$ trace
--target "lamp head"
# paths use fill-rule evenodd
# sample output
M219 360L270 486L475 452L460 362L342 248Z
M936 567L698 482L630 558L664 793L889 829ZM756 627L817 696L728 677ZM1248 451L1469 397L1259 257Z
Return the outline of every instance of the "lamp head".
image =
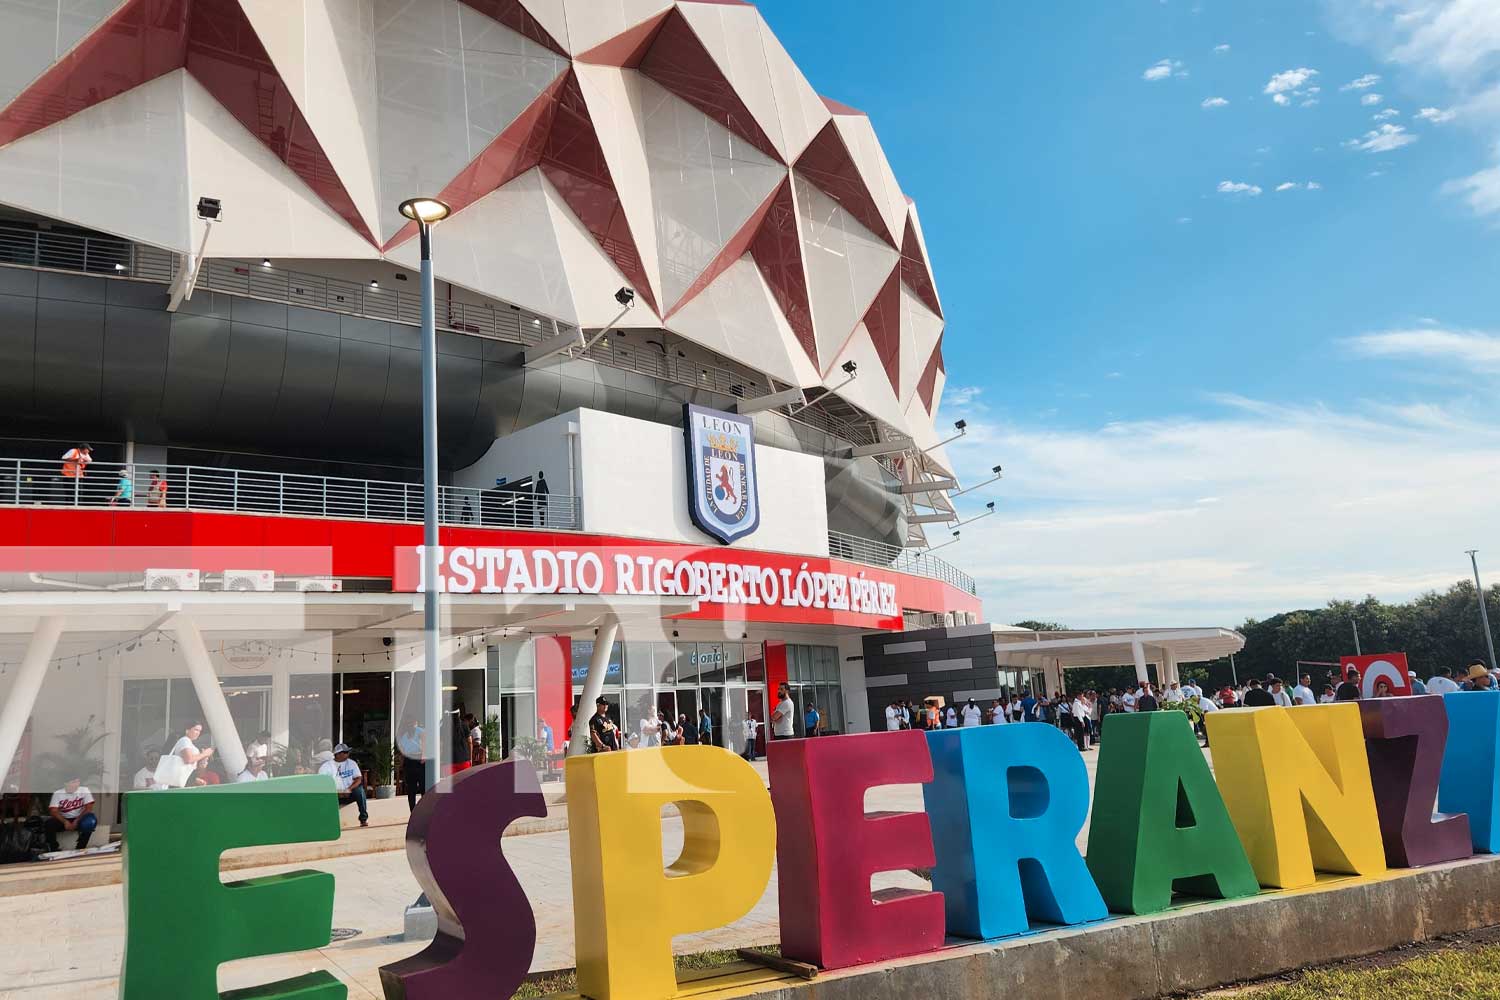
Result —
M857 365L855 361L849 360L844 363L841 368L846 374L852 377L857 374Z
M995 507L995 502L991 501L986 504L987 509L993 511Z
M418 197L405 200L399 204L399 210L402 215L410 220L428 224L436 223L448 217L451 213L451 207L446 203L436 198L424 197Z
M992 467L992 473L997 475L1001 474L1002 470L1002 466L996 465L998 466Z
M223 212L221 200L217 198L205 197L199 197L197 204L197 215L202 220L210 223L221 221Z
M961 433L965 432L967 424L965 420L961 419L955 421L954 428Z
M635 299L635 293L630 287L621 287L614 295L615 301L625 308L631 308Z

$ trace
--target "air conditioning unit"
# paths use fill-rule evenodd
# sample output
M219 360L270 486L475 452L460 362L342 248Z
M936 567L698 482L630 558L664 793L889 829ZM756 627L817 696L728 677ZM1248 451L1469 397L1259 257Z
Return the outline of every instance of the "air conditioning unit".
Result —
M231 570L225 569L222 588L224 591L245 592L270 592L275 590L275 572L267 570Z
M196 569L156 569L148 568L145 573L145 589L149 591L198 591L200 587L200 572Z
M343 592L343 583L342 579L326 578L306 578L298 580L297 589L301 592Z

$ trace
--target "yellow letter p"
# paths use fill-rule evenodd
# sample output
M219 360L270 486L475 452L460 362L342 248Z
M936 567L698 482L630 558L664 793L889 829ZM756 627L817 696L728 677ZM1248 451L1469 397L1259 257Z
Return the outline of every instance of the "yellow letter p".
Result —
M578 989L595 1000L665 1000L677 994L672 948L672 936L720 927L745 915L761 897L769 881L775 855L775 822L771 798L755 769L725 749L708 746L683 746L598 754L567 759L566 768L574 899ZM679 858L664 870L661 808L675 803L682 817L683 845Z

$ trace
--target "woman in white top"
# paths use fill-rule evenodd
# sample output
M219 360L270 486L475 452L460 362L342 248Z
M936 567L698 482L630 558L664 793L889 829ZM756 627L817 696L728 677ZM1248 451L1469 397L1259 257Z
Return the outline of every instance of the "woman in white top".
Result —
M656 747L661 745L661 721L658 716L659 709L651 708L640 721L640 745L644 747Z
M203 734L203 723L193 720L185 729L184 734L174 745L168 756L159 763L157 779L159 783L172 787L185 787L199 761L212 757L215 751L212 747L200 751L195 743ZM163 776L162 771L171 771Z

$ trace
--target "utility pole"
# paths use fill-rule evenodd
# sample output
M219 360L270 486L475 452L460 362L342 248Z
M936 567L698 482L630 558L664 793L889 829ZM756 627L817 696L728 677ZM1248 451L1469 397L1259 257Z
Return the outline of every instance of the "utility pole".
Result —
M1481 620L1488 651L1490 667L1492 671L1496 670L1496 658L1491 629L1487 614L1485 595L1482 585L1477 565L1477 550L1465 550L1471 559L1475 581Z
M1356 656L1362 655L1358 630L1357 621L1351 613L1351 625L1353 630L1353 634Z

